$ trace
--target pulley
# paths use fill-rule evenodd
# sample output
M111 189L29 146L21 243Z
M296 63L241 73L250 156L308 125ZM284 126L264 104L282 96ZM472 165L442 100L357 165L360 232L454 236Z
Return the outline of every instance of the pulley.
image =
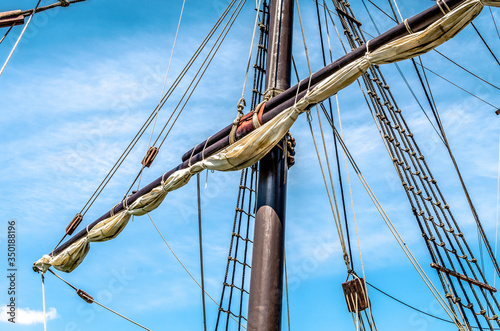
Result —
M144 158L141 163L144 167L150 167L158 153L158 148L153 146L149 148Z
M83 218L82 214L78 213L79 214L76 214L72 220L66 228L66 234L70 236L71 236L76 229L79 225L83 219Z
M369 307L369 303L367 299L366 288L365 282L363 278L355 278L342 284L344 294L349 312L357 312L365 310Z

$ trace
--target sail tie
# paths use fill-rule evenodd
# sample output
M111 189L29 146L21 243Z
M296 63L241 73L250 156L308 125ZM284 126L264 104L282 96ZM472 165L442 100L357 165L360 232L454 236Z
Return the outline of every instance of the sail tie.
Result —
M447 13L443 8L441 4L440 3L441 0L436 0L436 3L439 8L443 14L444 15L448 14ZM449 12L451 11L449 7L448 6L444 0L443 3L444 5L448 11Z
M411 28L409 24L408 19L405 19L404 22L404 24L409 34L413 34L414 33Z

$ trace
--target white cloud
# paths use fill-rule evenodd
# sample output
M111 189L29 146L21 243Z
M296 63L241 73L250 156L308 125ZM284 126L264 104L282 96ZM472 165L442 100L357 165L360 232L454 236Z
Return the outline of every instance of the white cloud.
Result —
M17 308L16 311L15 323L22 325L32 325L39 324L43 323L44 319L43 311L32 310L28 308ZM0 310L0 322L12 323L8 321L9 316L8 313L8 308L3 304ZM47 321L55 319L58 317L57 310L54 308L49 308L46 312L46 317Z

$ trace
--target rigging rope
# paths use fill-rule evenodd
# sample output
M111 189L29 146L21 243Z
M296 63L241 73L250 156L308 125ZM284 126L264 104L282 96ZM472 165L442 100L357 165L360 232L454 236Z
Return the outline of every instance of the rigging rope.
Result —
M195 52L191 57L188 62L174 81L171 86L138 131L132 140L104 178L82 208L79 214L83 217L91 207L128 156L131 152L154 119L159 109L161 109L169 98L173 93L208 43L222 24L237 1L238 0L231 0L223 12ZM140 174L144 167L143 166L138 175L128 190L129 191L139 177ZM54 249L57 248L67 235L66 233ZM224 30L222 31L217 40L219 40ZM169 122L172 117L173 112L169 119ZM241 4L242 0L240 0L239 7ZM205 59L204 64L207 59ZM127 192L125 196L129 193Z
M494 17L493 12L490 6L489 9L492 19L493 23L494 23L495 29L500 40L500 33L498 27L496 23L496 21Z
M38 2L36 6L32 11L30 16L22 31L12 49L5 62L0 70L0 76L2 75L14 52L17 49L18 45L21 40L31 21L35 13L41 2L41 0L38 0ZM3 42L3 37L2 40Z
M454 312L449 307L441 295L423 269L401 236L378 200L364 177L347 147L336 129L332 128L337 136L339 142L362 184L376 208L403 251L427 286L431 292L450 318L457 326L461 331L463 327L458 320Z
M202 229L201 206L200 180L200 175L198 172L197 177L197 202L198 218L199 240L200 261L201 279L202 300L203 312L203 316L204 330L207 331L206 319L205 296L204 276L203 259L203 250Z
M346 207L342 176L341 171L340 161L337 143L335 135L333 135L335 153L338 179L340 191L345 228L346 228L346 236L348 247L351 269L354 269L352 253L349 230ZM319 30L320 32L321 49L322 51L323 63L326 68L326 64L327 65L325 53L325 49L323 41L321 20L319 12L319 5L317 0L316 2L316 10ZM328 27L328 22L326 16L326 4L325 0L323 0L324 7L325 13L325 22L327 37L329 48L330 62L333 62L333 57L330 44L330 39ZM333 119L333 112L331 98L328 98L328 102L330 113L330 115ZM325 149L325 153L328 162L328 157L326 151L326 144L324 144ZM333 180L331 180L332 186L333 188ZM332 177L330 171L330 180ZM319 108L318 111L318 119L319 117Z
M330 195L330 191L323 167L319 151L317 145L313 130L310 111L307 112L307 120L315 147L316 153L321 170L330 205L334 219L337 231L343 252L343 257L348 271L352 270L351 264L345 243L345 241L339 213L331 171L329 160L327 153L325 140L321 123L318 106L316 106L318 118L322 136L323 144L326 156L325 156L327 164L333 197ZM297 9L301 30L305 54L307 61L310 78L312 72L306 42L298 0L296 0ZM309 88L311 82L309 81ZM335 208L333 203L333 202L335 203Z
M179 18L175 35L173 43L172 49L169 60L165 77L163 86L162 88L161 97L163 97L170 70L174 52L181 23L185 6L185 4L186 0L183 0L183 1ZM151 133L148 144L147 151L150 148L153 135L157 121L160 108L158 108L154 116L154 121ZM139 184L137 185L140 185L140 181L139 179ZM160 101L161 103L161 99L160 97ZM142 177L142 173L141 171L141 175Z
M43 317L44 327L44 331L47 331L47 324L46 309L46 305L45 286L45 281L44 283L45 277L43 271L41 274L42 286L42 290L43 308Z
M284 260L285 284L286 298L287 316L287 321L288 331L291 331L290 314L289 299L288 284L287 267L286 252L284 252Z
M498 156L499 154L498 161L497 182L497 188L496 209L496 216L495 235L495 260L497 256L498 238L499 217L500 197L500 136L499 138L499 149ZM495 269L493 277L494 281L493 286L495 286L496 279L499 275Z
M354 205L354 201L353 197L351 184L350 180L348 163L346 155L344 151L344 158L348 183L350 197L354 223L358 248L360 259L360 263L362 271L363 279L366 280L366 276L365 271L362 254L358 228L356 215ZM338 114L339 121L340 135L342 139L344 139L343 134L343 128L341 118L338 95L337 93L336 99ZM371 321L375 326L371 309L371 305L368 305L369 313ZM368 303L369 301L369 297L368 290L365 282L365 294L366 292Z
M493 84L479 76L475 74L469 70L452 60L448 57L440 52L436 49L434 49L434 51L449 61L465 71L475 77L487 84L499 90L500 90L500 87L497 86Z
M422 68L423 68L437 76L456 87L472 96L486 104L494 108L495 109L497 109L500 108L490 103L474 94L475 93L470 92L457 84L454 83L440 75L428 68L429 67L422 66ZM421 66L421 65L417 63L417 65Z
M470 22L471 25L474 29L484 44L487 48L490 53L496 61L498 65L500 65L500 61L498 59L495 55L490 47L477 28L473 22Z
M136 322L113 310L102 304L96 301L91 297L87 295L84 300L88 302L89 303L95 303L103 308L132 323L146 330L151 331L151 330ZM74 285L65 280L49 268L48 271L65 283L74 290L79 293L80 293L81 290L77 289Z
M7 31L4 35L0 40L0 44L2 43L11 31L13 29L14 25L12 25Z
M191 278L198 286L198 287L203 288L200 284L189 271L175 253L162 234L156 225L151 216L148 212L147 214L148 216L156 230L174 257L179 263L186 272ZM210 295L210 294L205 291L204 293L219 307L218 303Z

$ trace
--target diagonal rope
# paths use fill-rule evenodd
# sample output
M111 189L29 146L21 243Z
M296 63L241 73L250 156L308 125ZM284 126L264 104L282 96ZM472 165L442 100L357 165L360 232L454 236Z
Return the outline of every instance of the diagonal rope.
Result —
M487 48L490 53L499 65L500 65L500 61L498 59L495 55L493 51L488 44L479 31L476 27L474 23L472 22L470 23L484 44Z
M472 96L477 99L490 106L496 109L500 108L496 106L479 97L471 92L470 92L462 87L454 83L440 75L428 68L428 67L423 66L421 67L442 79L456 87ZM417 65L421 66L418 62Z
M153 121L154 117L158 110L162 108L186 75L208 43L222 24L238 0L232 0L225 9L199 46L165 94L163 96L161 100L143 124L132 140L104 178L82 208L80 213L83 217L94 203L115 174L141 138ZM233 12L232 18L237 11L243 0L241 0L237 7ZM140 171L138 175L128 190L129 191L137 179L139 179L141 173ZM220 34L217 40L219 40L220 39L229 23L227 23L226 26ZM53 250L55 250L67 235L66 233ZM206 62L211 53L210 51L203 63ZM166 125L167 125L174 113L172 113ZM213 50L217 41L216 41L211 49ZM177 114L176 121L179 116L181 114ZM145 168L142 167L141 171ZM129 193L127 192L125 196Z
M162 90L161 95L163 97L170 70L174 52L178 36L185 6L185 4L186 0L183 0L183 4L182 5L181 10L175 35L173 44L172 49L169 60ZM151 142L156 124L158 118L158 114L160 110L160 108L158 108L154 116L154 121L151 134L149 139L148 146L148 150L151 145ZM161 103L161 98L160 101Z
M13 29L14 25L12 25L7 31L4 35L0 40L0 44L2 43L11 31Z
M153 225L164 242L175 258L186 272L191 278L198 286L198 287L203 288L200 284L185 266L179 258L175 253L162 234L156 225L151 216L148 212L147 214ZM216 300L211 297L210 294L205 291L204 292L219 308L221 308L220 307ZM237 322L238 324L238 322L235 318L231 316L231 318ZM246 329L243 325L240 326Z
M87 299L91 299L91 303L95 303L103 308L132 323L146 330L151 331L151 330L134 321L119 313L100 303L96 301L92 298ZM73 285L67 281L65 280L49 268L48 271L61 280L69 286L74 290L78 292L79 290Z
M4 64L0 70L0 76L1 76L10 60L13 54L17 48L19 43L21 40L31 21L33 17L41 2L41 0L39 0L35 8L36 9L33 9L31 14L21 33L13 47ZM2 40L3 42L3 37Z
M455 314L448 305L428 276L399 233L375 195L362 173L337 130L334 127L333 129L338 138L339 142L362 184L376 208L401 248L413 266L433 295L450 318L460 330L465 330ZM388 147L384 139L387 149ZM376 121L377 126L378 128L378 123Z

